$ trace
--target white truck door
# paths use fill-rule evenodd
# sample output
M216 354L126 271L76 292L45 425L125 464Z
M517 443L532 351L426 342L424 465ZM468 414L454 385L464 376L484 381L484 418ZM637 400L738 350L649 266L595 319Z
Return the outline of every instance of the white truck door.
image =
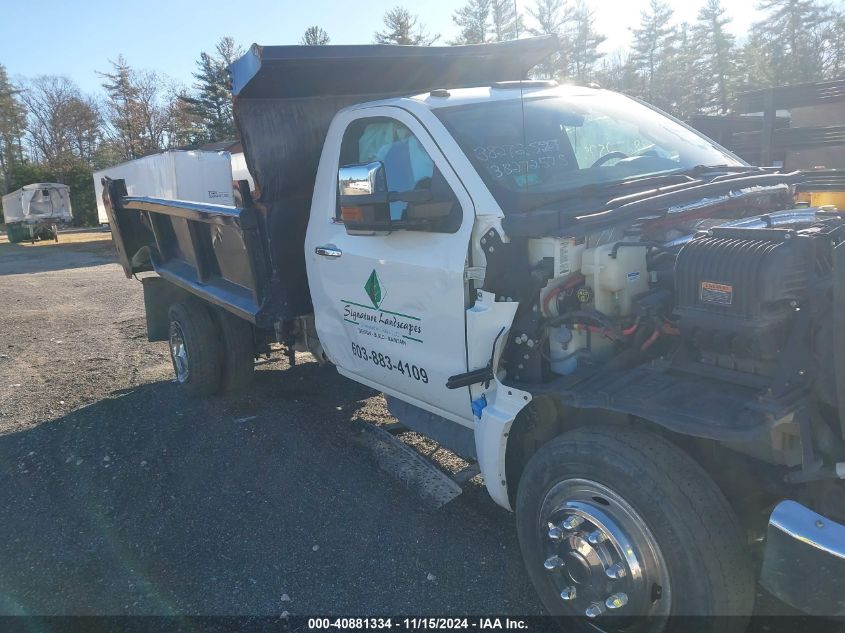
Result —
M471 427L472 423L469 388L446 389L447 377L467 371L465 312L467 305L465 272L474 216L472 200L430 134L415 117L400 108L385 106L342 113L331 129L320 165L306 241L306 260L318 334L324 349L341 374ZM451 195L450 220L434 231L396 230L381 234L349 235L340 217L337 178L338 166L382 161L389 191L436 190L439 199ZM408 202L390 203L391 220L406 217ZM340 155L327 156L330 147L340 148Z

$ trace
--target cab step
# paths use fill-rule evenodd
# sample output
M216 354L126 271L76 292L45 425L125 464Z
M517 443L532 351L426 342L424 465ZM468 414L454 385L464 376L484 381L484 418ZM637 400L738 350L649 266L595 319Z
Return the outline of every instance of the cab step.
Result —
M361 443L371 450L380 468L398 479L429 505L436 509L451 501L462 493L462 487L446 473L411 447L403 442L383 427L361 422L356 425Z

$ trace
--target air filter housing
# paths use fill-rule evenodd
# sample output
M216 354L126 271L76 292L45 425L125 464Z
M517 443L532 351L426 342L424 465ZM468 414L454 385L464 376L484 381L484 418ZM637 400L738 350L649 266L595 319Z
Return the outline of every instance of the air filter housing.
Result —
M815 260L814 237L785 229L714 228L707 235L689 242L678 255L675 272L675 314L678 318L682 334L700 350L726 356L764 360L775 358L783 346L787 321L804 298L813 279Z

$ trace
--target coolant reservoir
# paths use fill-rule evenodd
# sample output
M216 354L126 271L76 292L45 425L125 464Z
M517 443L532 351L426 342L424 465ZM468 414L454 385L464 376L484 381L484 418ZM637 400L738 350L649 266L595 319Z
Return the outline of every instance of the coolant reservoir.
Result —
M562 326L551 329L549 336L550 360L551 371L557 374L566 375L571 374L577 367L577 350L580 349L573 341L573 332L568 328Z
M552 328L549 333L550 368L553 373L564 375L569 375L577 369L580 357L588 357L594 361L608 360L614 353L614 344L607 338L599 333L591 332L582 324L570 329L564 326Z
M586 285L592 288L594 295L594 306L597 311L612 317L627 316L632 312L632 298L649 290L646 257L647 249L646 245L624 246L617 249L616 256L612 257L614 244L609 243L584 251L582 259L581 270L586 279Z

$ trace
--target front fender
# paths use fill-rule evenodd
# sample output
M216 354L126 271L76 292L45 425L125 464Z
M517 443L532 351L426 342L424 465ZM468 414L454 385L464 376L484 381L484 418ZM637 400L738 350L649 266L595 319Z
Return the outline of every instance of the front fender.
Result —
M480 470L489 494L495 502L508 510L512 509L509 503L505 464L506 447L510 429L517 415L532 399L531 394L502 384L496 376L488 386L475 385L470 388L473 401L486 403L481 410L481 415L474 418L474 430L476 450ZM468 354L468 366L472 368L484 367L489 361L492 352L494 373L498 375L497 369L518 306L517 302L497 302L493 293L478 291L476 303L467 312ZM495 341L496 349L492 349Z
M509 499L505 463L507 443L511 427L517 415L531 400L531 394L502 385L497 379L495 389L492 383L489 391L488 404L483 410L481 418L475 418L475 439L477 456L480 470L483 475L486 488L492 499L499 505L512 511Z

